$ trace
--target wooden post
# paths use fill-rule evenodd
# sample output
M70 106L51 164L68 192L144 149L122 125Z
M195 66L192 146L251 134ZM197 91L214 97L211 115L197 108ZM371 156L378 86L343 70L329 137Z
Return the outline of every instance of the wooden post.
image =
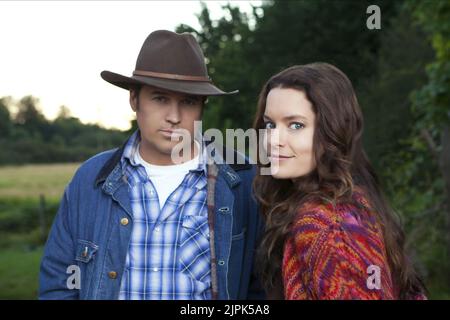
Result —
M39 214L39 218L41 233L41 238L43 242L45 242L47 237L47 230L45 212L45 196L42 194L40 194L40 199Z

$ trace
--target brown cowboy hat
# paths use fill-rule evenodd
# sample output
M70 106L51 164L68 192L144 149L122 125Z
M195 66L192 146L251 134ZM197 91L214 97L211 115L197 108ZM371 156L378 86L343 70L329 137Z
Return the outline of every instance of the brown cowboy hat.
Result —
M193 36L187 33L179 34L165 30L159 30L151 33L146 39L143 44L137 59L136 67L131 77L124 76L119 74L108 71L102 71L101 76L104 80L125 89L138 85L149 85L168 90L195 95L213 96L234 94L239 91L225 92L216 87L212 82L208 75L204 57L201 48Z

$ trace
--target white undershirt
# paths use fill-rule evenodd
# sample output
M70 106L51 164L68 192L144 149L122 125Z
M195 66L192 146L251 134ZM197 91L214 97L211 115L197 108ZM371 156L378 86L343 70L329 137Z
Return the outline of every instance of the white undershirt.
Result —
M149 178L156 189L158 196L161 211L169 195L180 185L186 175L189 171L197 168L199 164L199 151L197 154L193 159L181 164L164 166L151 164L142 159L139 151L135 152L134 161L138 164L143 165ZM197 152L199 150L197 141L195 141L197 145ZM138 150L140 150L140 146L138 146Z

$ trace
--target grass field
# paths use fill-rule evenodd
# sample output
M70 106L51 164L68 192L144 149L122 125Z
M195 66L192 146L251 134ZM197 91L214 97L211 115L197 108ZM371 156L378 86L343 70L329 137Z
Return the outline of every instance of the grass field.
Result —
M40 261L42 254L42 248L36 248L36 249L29 251L14 249L4 250L0 250L0 299L36 299L38 292L38 278Z
M37 198L41 194L50 199L59 199L62 195L65 186L70 180L73 175L80 164L78 163L70 164L52 164L36 165L10 166L0 167L0 202L2 198Z
M36 299L37 295L39 267L45 235L39 224L40 195L45 196L45 223L49 228L65 188L80 164L79 163L65 164L10 166L0 167L0 299Z

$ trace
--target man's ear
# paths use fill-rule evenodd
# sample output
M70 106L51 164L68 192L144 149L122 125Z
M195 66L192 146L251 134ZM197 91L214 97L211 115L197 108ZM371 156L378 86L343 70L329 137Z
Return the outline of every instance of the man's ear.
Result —
M130 105L133 111L135 112L137 111L138 99L137 95L137 91L133 89L130 89L129 94L130 92L129 101Z

